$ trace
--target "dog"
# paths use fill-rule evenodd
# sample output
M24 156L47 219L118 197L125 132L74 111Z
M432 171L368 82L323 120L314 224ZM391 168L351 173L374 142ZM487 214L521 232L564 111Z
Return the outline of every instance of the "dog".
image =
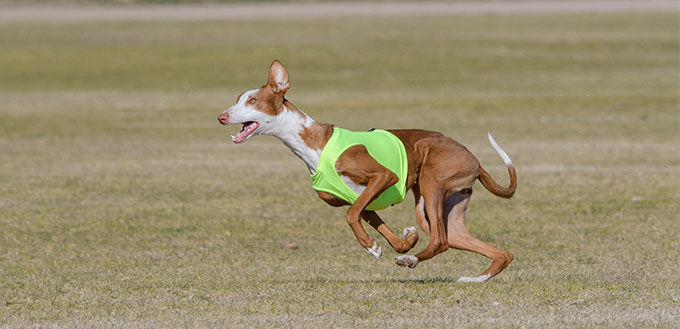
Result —
M499 185L481 166L478 160L466 147L438 132L415 129L378 130L371 132L352 132L338 128L331 124L318 123L286 99L285 95L290 86L289 73L280 61L274 60L269 69L267 83L259 88L243 92L237 98L237 102L218 116L219 123L223 125L242 124L242 129L232 139L233 143L242 144L255 135L271 135L277 137L304 162L312 175L313 186L321 199L333 207L347 206L346 219L358 242L370 254L379 260L382 252L376 241L366 233L361 223L362 218L383 235L393 249L401 254L413 249L419 239L416 227L406 227L401 239L383 221L376 212L387 204L401 202L406 191L411 190L415 197L415 211L418 226L431 237L423 251L414 255L400 255L394 258L395 264L415 269L417 264L451 248L475 252L491 259L491 265L478 276L458 278L458 282L484 282L502 272L514 258L512 253L496 248L474 237L465 227L465 212L471 196L473 185L477 179L490 192L498 197L510 199L516 191L517 177L513 163L489 133L488 137L492 146L505 163L510 176L509 188ZM328 169L321 175L334 181L317 186L316 178L320 175L322 167ZM337 147L331 141L349 139L349 145ZM363 138L375 138L377 142L363 142ZM334 152L334 156L326 156Z

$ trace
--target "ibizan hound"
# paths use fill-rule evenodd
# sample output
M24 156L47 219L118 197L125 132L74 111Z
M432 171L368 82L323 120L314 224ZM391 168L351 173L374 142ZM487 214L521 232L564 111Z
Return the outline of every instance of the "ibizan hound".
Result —
M406 190L412 190L415 197L416 216L419 227L431 237L426 247L415 255L402 255L395 257L395 264L415 269L417 264L451 248L475 252L492 259L492 264L477 277L460 277L459 282L483 282L498 274L507 267L514 257L511 253L496 248L475 238L464 226L465 213L475 181L479 180L488 191L501 198L511 198L516 190L517 178L515 169L510 159L489 134L490 143L504 161L510 176L509 187L500 186L482 167L474 155L458 142L437 132L413 129L386 130L397 137L405 150L408 167L406 179L399 179L398 175L379 163L363 145L353 145L342 152L334 163L336 174L359 196L351 203L334 194L317 190L318 196L331 206L349 206L346 215L346 219L360 245L378 260L381 255L381 249L373 238L366 233L361 223L361 217L383 235L396 252L404 254L413 248L418 240L416 227L405 228L402 240L382 220L375 211L365 209L370 203L395 184L404 184ZM218 118L221 125L242 124L243 128L237 135L232 137L233 143L243 143L255 135L272 135L278 138L304 162L312 175L316 174L324 148L336 129L332 124L318 123L283 97L290 86L288 70L276 59L270 66L267 83L262 87L244 92L237 99L237 103L224 111Z

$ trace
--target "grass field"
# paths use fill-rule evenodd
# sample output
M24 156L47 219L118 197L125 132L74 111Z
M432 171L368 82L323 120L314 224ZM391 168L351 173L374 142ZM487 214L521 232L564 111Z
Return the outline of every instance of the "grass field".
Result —
M680 229L680 133L678 16L672 13L598 14L256 21L0 22L0 327L397 327L601 327L672 328L680 326ZM314 195L305 165L274 137L257 137L242 145L232 145L229 137L238 127L220 128L215 117L243 91L265 83L267 67L277 57L290 69L292 87L287 98L316 119L352 129L415 127L441 131L468 146L499 181L507 184L507 171L485 138L489 130L517 164L520 185L513 201L498 200L478 184L468 211L468 228L483 240L514 253L517 258L503 274L484 284L456 284L457 277L478 274L489 264L482 256L451 250L410 270L392 264L394 253L380 235L365 225L383 248L383 259L377 262L358 245L340 209L328 207ZM402 205L381 212L395 232L415 223L411 195ZM417 252L425 246L428 237L422 232Z

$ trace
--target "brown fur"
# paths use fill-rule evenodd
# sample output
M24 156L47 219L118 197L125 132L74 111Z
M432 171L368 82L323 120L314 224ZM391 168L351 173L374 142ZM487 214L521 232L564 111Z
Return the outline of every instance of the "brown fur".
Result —
M283 95L275 93L271 88L270 85L265 85L256 93L250 96L246 102L249 103L251 99L254 99L257 107L259 109L263 112L269 115L275 116L283 111Z
M478 178L485 188L493 194L499 197L508 199L512 197L516 189L517 183L517 179L515 169L513 166L508 166L508 169L510 177L510 184L508 188L503 187L496 183L490 175L484 169L480 167L480 174Z
M510 184L507 188L499 185L480 165L475 156L463 145L437 132L414 129L388 130L401 140L406 150L408 165L407 188L413 191L416 203L416 217L419 227L431 237L427 246L415 256L419 262L429 259L449 248L471 251L489 257L493 262L481 275L496 276L514 259L512 254L489 245L475 238L464 226L465 214L475 181L479 180L485 188L495 195L504 198L511 198L517 188L517 179L515 168L509 165ZM350 179L356 184L364 185L365 189L347 210L346 219L358 242L367 249L372 247L374 242L361 225L361 217L383 235L396 252L404 253L413 248L418 240L417 232L413 231L404 239L399 238L374 211L365 210L366 206L388 188L398 182L398 176L378 163L361 144L349 148L339 156L335 166L340 174ZM281 112L284 104L290 110L301 112L283 97L289 86L288 73L280 62L274 61L270 69L268 83L253 96L258 103L257 107L266 113L274 115ZM298 134L311 149L322 150L333 133L333 125L315 123L305 128ZM328 193L317 191L319 197L332 206L344 206L348 203Z
M326 143L330 138L333 132L334 126L331 124L315 124L308 128L304 126L302 130L299 135L308 146L314 149L322 150ZM299 112L302 116L302 114L299 109L294 105L288 101L284 101L285 106L290 110Z
M423 251L415 255L419 262L429 259L451 247L457 249L475 252L492 259L492 264L481 275L495 276L503 270L514 258L511 253L493 247L477 239L464 228L464 214L471 195L474 182L479 179L488 190L501 197L508 198L513 195L517 184L516 173L514 167L508 166L511 182L508 189L498 185L488 173L482 168L474 155L462 145L452 139L437 132L409 129L389 131L399 138L405 146L409 166L407 182L407 188L413 191L416 201L416 215L420 228L431 236L430 242ZM395 183L396 175L376 162L363 146L357 145L350 148L341 155L336 163L336 169L357 184L365 185L366 189L347 211L347 220L360 244L369 249L373 241L358 223L361 216L385 237L396 252L403 253L409 251L417 241L417 235L411 234L402 240L388 228L375 212L363 210L367 205L384 190ZM347 203L325 192L318 192L320 198L332 206L343 206ZM426 200L422 206L418 203L421 196Z

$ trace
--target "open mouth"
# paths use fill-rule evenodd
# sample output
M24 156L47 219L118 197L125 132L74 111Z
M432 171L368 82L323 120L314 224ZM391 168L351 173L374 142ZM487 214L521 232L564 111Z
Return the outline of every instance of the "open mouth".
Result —
M235 136L231 136L234 143L240 143L244 141L249 138L249 136L253 134L257 129L259 127L259 123L255 121L250 121L242 123L243 126L240 132Z

